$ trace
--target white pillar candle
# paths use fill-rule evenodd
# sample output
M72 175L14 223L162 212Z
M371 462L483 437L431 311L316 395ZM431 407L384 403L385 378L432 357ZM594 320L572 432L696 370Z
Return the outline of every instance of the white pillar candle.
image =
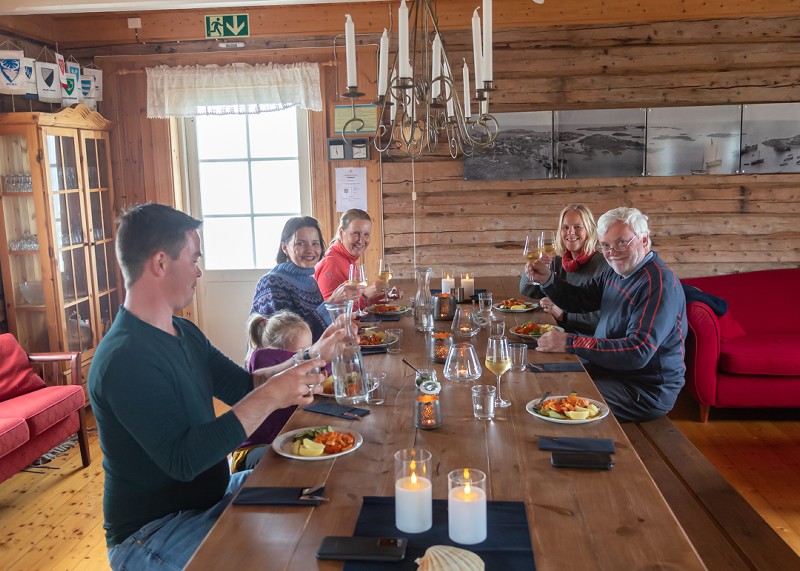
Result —
M464 290L464 297L470 297L474 295L474 278L470 278L470 274L466 273L461 278L461 286Z
M449 275L446 275L446 277L443 277L441 281L441 292L444 293L449 294L455 286L455 279Z
M467 63L464 58L463 71L463 87L464 109L464 116L468 121L471 117L471 105L470 92L469 71Z
M417 477L414 472L410 477L404 477L396 480L395 491L396 526L399 531L410 533L419 533L432 528L432 486L430 480L423 477Z
M398 48L399 72L399 77L404 78L411 78L411 73L409 55L408 18L408 9L405 0L402 1L398 11L398 39L399 43Z
M387 90L388 68L389 46L389 38L387 29L384 29L380 42L379 61L378 94L376 95L380 96L385 95Z
M349 14L347 14L345 27L346 45L347 80L347 87L357 87L357 72L356 63L355 40L355 36L354 23Z
M434 99L440 94L440 82L435 79L441 76L442 45L439 33L435 34L432 46L431 79L432 83L431 88L431 98Z
M482 88L483 56L483 51L481 39L481 20L478 14L478 8L476 8L473 14L472 21L473 50L475 79L476 83L475 88L478 89Z
M493 19L492 15L493 9L492 4L492 0L483 0L483 60L484 66L483 81L490 82L493 80L493 40L492 25ZM482 87L480 84L478 88Z
M448 530L450 539L455 542L468 545L480 543L487 538L487 512L486 493L480 488L467 484L450 489L448 496Z
M445 83L445 93L447 104L447 119L455 117L455 98L453 90L454 83L451 69L448 61L444 61L445 72L445 76L450 80Z

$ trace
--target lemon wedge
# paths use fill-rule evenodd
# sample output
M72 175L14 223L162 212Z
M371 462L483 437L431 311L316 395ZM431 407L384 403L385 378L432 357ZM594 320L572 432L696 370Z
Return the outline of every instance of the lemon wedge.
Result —
M321 456L324 451L324 445L322 449L317 449L307 448L302 445L299 449L299 455L306 457L314 457Z
M590 410L584 410L580 411L576 410L571 411L565 411L565 415L569 418L573 420L583 420L589 418Z
M511 306L510 310L523 310L527 308L526 305L522 304L518 304L520 305L515 305Z
M311 440L306 438L302 440L302 447L315 450L317 449L324 450L324 444Z

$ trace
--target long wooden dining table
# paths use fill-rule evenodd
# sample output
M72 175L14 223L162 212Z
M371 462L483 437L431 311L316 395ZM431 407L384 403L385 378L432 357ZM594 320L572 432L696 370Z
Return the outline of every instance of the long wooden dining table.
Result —
M447 473L465 467L483 470L488 476L488 500L524 501L537 570L544 571L570 569L636 570L641 569L706 569L613 414L594 422L571 425L550 422L527 413L525 404L545 394L562 395L575 391L581 396L603 400L587 372L507 372L502 378L502 392L513 404L498 410L493 422L473 418L470 384L445 381L441 367L428 361L424 334L415 331L411 312L397 322L384 322L381 326L403 328L402 354L365 355L366 370L387 372L388 384L385 404L370 406L371 414L356 422L297 409L283 431L328 424L344 431L356 431L363 436L363 445L352 453L328 460L300 461L269 451L248 478L244 486L288 486L325 484L325 494L331 498L317 507L229 505L187 566L191 571L229 569L341 570L342 562L316 560L316 551L325 535L352 535L365 496L394 496L394 453L402 448L421 447L432 452L435 469L432 479L434 499L447 499ZM568 436L610 438L615 442L614 467L608 471L552 468L549 453L539 449L538 436ZM442 383L440 397L443 425L433 431L414 428L413 407L418 391L413 370L402 362L404 358L416 367L435 367ZM493 292L495 302L507 296L518 296L518 277L477 279L476 287ZM529 363L576 362L575 355L528 350ZM552 317L538 310L526 313L504 314L508 328L530 319L540 323L552 322ZM471 339L482 361L488 334L483 331ZM478 383L495 384L495 375L485 368ZM403 280L406 300L414 295L415 284ZM437 330L450 330L450 321L435 322Z

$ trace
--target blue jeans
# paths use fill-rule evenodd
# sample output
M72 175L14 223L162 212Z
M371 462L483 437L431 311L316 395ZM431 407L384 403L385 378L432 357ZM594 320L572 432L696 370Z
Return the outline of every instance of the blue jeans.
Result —
M243 483L251 471L244 471L232 475L226 492L221 500L210 508L203 510L189 510L170 514L145 525L121 543L107 550L112 571L138 571L155 569L164 570L182 570L197 549L216 521Z

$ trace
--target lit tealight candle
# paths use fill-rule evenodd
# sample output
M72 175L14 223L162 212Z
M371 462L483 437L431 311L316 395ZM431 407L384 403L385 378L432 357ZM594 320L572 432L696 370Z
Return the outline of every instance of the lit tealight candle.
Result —
M449 487L448 500L448 520L449 536L451 540L457 543L470 545L479 543L485 540L487 536L487 508L485 487L486 477L482 471L465 469L452 471L448 476Z
M474 294L474 278L470 276L469 272L461 276L461 286L464 290L464 297L472 297Z
M419 533L432 528L432 485L429 479L417 475L416 470L412 470L410 477L403 477L396 480L395 489L396 526L398 530L408 533Z

